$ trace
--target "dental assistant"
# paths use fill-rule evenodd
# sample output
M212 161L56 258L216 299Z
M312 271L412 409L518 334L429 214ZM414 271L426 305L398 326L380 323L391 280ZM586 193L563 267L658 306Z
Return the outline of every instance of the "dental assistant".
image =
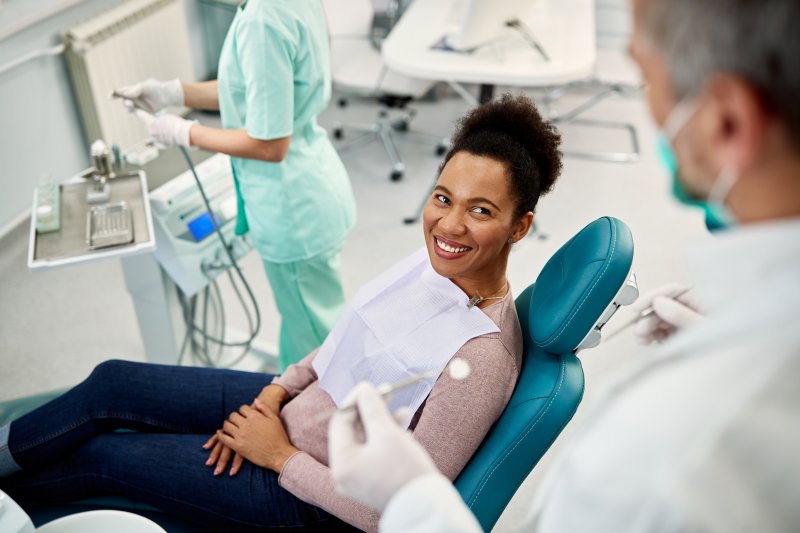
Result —
M193 146L230 155L237 190L238 208L236 234L248 233L263 262L281 317L279 349L280 371L321 344L343 308L344 296L340 276L340 255L347 233L355 223L355 204L347 172L317 118L331 99L331 85L328 34L320 0L249 0L240 4L224 42L219 63L218 80L198 83L148 80L116 91L153 112L178 105L220 111L223 128L212 128L168 113L156 116L137 110L153 138L165 145Z
M655 355L636 362L587 410L582 423L547 475L521 531L558 532L788 532L800 528L800 423L800 329L796 324L800 311L800 98L800 33L800 3L792 0L633 0L634 29L629 48L648 85L647 102L664 135L662 146L679 196L698 203L726 228L711 241L689 248L686 263L701 313L674 299L653 295L641 305L652 304L657 316L649 325L649 338L667 340ZM398 430L372 388L364 386L357 398L367 440L358 437L345 415L336 415L331 426L331 469L341 491L382 510L382 532L481 531L458 494L407 436ZM390 460L404 469L381 467Z

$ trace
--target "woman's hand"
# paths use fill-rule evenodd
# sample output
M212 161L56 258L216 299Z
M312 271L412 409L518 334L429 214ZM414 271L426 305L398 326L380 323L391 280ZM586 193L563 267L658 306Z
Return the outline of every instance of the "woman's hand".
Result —
M279 415L282 406L289 398L289 393L281 386L273 384L269 384L262 389L257 398L261 403L262 405L275 414Z
M225 469L233 457L230 472L230 476L236 475L241 468L244 458L226 446L218 439L223 430L219 430L202 446L205 450L212 450L206 462L206 466L212 466L216 465L213 474L220 475Z
M261 467L280 473L287 460L299 450L292 445L289 440L279 416L257 398L254 402L252 407L243 405L238 412L232 413L216 436L219 443L232 450L238 455Z
M230 461L231 464L230 475L234 476L240 471L244 458L239 454L234 452L230 447L226 446L219 440L219 436L222 430L218 430L203 446L205 450L212 450L206 462L206 466L211 466L216 465L214 471L214 475L220 475L225 469ZM264 387L257 398L265 408L277 415L279 415L281 407L289 398L289 394L282 386L271 384Z

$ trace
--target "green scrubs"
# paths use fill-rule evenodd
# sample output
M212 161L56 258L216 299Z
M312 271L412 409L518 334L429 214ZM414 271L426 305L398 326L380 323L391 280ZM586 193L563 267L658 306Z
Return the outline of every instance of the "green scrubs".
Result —
M253 244L263 259L282 319L280 346L281 370L321 344L343 307L344 299L338 269L340 252L347 233L355 221L355 203L346 170L323 129L316 122L316 116L327 107L331 94L328 34L320 0L250 0L238 8L222 48L218 75L219 101L223 127L246 130L252 138L267 140L291 136L290 148L283 162L277 163L238 158L231 158L239 199L237 234L250 233Z

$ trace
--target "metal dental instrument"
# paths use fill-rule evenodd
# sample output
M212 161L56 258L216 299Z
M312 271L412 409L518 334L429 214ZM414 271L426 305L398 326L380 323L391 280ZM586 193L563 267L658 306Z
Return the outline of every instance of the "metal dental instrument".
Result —
M652 305L642 311L633 318L605 337L604 340L606 342L615 337L619 334L637 323L641 320L652 315L654 312ZM690 287L686 287L667 296L672 299L676 299L685 294L692 288Z
M111 97L126 100L132 103L134 107L142 110L147 112L151 112L150 110L144 103L140 98L131 98L124 96L115 90L111 91Z
M379 395L385 400L394 392L412 385L429 378L436 377L439 373L434 370L415 375L391 385L384 385L378 388ZM471 368L466 360L456 357L449 362L446 369L451 378L458 381L465 379L471 372ZM333 408L318 414L313 420L314 423L319 423L328 419L337 412L346 412L354 410L356 407L355 403L339 408Z

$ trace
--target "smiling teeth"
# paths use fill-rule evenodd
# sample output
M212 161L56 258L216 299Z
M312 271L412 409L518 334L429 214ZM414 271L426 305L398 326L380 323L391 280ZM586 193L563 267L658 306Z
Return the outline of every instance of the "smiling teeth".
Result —
M439 248L451 253L460 253L469 250L469 247L458 248L452 247L436 239L435 242Z

